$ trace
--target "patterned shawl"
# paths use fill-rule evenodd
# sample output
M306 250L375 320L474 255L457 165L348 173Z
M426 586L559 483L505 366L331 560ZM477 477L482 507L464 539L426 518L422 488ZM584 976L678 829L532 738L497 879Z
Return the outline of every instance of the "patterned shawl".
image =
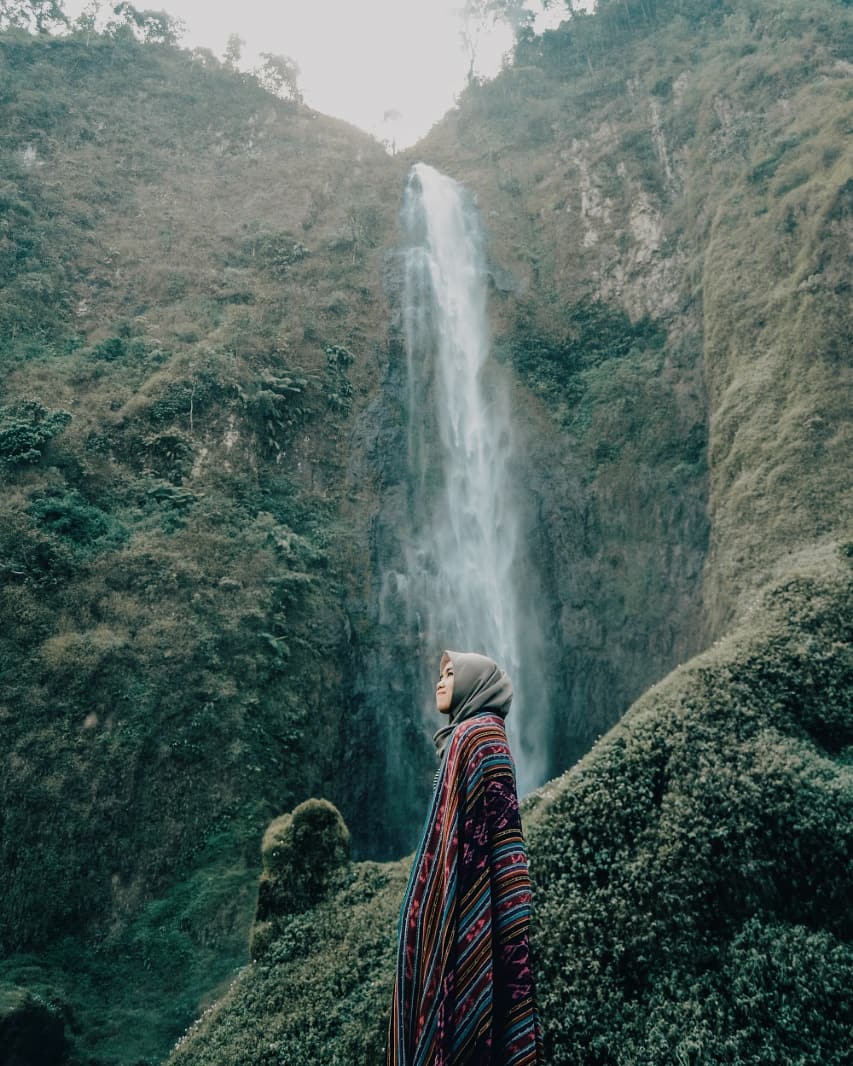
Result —
M454 731L426 822L400 914L397 971L388 1032L385 1066L534 1066L543 1062L542 1035L529 956L528 928L532 897L516 789L514 765L501 715L485 712L460 723Z

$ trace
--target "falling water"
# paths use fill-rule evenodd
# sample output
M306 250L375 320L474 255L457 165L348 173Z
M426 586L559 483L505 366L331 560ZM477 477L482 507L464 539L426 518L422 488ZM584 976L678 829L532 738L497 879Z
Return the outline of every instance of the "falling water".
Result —
M442 647L479 651L495 659L512 677L516 693L507 726L517 763L519 788L522 793L541 783L544 759L544 686L532 691L541 641L519 594L532 572L520 544L517 494L512 480L513 436L508 390L501 368L490 359L490 335L487 314L487 275L483 235L474 200L464 187L423 163L412 167L405 192L402 219L407 238L403 300L403 324L408 374L410 504L412 527L406 551L407 571L404 581L410 617L419 635L421 648L433 654ZM437 718L432 702L430 720Z

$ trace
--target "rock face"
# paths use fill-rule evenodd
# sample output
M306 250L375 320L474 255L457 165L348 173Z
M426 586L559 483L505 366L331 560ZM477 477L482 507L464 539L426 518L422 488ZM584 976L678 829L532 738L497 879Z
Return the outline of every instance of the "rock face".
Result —
M553 702L551 777L582 756L644 689L703 646L708 635L702 614L702 571L707 548L706 479L700 467L688 477L672 476L677 457L649 461L632 446L631 430L624 426L614 428L598 443L614 451L602 461L570 438L530 431L522 480L529 492L530 539L545 591L537 607L548 619L550 697ZM686 437L692 419L701 417L695 393L689 395L677 416ZM654 401L649 393L637 397L636 407L650 409ZM660 390L670 402L676 390L666 384ZM530 403L520 396L516 409L530 412Z
M61 1010L25 989L1 984L0 989L0 1066L62 1066L67 1062L71 1047L65 1033L65 1019Z
M7 623L0 627L0 929L5 981L71 1001L77 1022L75 1055L92 1062L157 1060L176 1037L208 991L243 962L257 897L260 840L273 815L319 793L346 800L347 738L361 733L345 713L354 656L344 585L357 586L366 565L353 549L344 500L348 433L354 410L375 394L375 342L387 324L377 261L393 222L398 165L364 133L271 95L213 58L115 35L0 33L0 200L0 352L4 367L0 423L0 612ZM130 1019L143 1002L153 1004L145 1025Z
M530 106L530 70L509 71L487 94L470 93L463 108L439 125L417 152L474 189L489 237L493 284L491 307L496 355L513 377L513 411L521 443L515 481L525 487L519 507L541 590L528 596L544 636L541 702L554 708L548 735L552 775L577 760L647 686L706 645L712 628L703 597L709 534L707 452L708 419L701 304L684 285L693 236L682 224L687 167L686 153L668 143L672 101L660 102L635 80L628 98L604 99L600 108L579 110L572 101L573 84L549 85L550 123L548 133L521 153L514 117ZM400 570L400 549L394 534L408 490L400 461L405 446L404 367L395 325L399 317L399 284L391 255L385 272L392 330L381 396L364 420L386 445L367 460L379 497L376 522L371 528L371 571ZM382 646L409 659L420 649L399 639L406 621L396 608L395 589L378 586L369 659L393 672ZM417 722L394 728L391 748L415 758L424 748ZM406 665L402 691L417 694L418 670ZM649 144L660 157L650 162L643 141L648 125ZM415 810L419 796L405 792L407 806ZM385 720L401 713L389 705Z

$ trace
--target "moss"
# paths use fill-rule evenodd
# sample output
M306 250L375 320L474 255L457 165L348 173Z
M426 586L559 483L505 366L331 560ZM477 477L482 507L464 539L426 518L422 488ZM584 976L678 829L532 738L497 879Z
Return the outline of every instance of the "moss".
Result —
M315 904L327 894L346 872L350 849L350 835L338 810L326 800L310 799L297 806L293 811L274 820L265 831L261 849L263 868L259 889L256 922L263 924L303 910ZM262 939L266 943L269 930L253 932L252 957L257 959Z
M649 691L573 773L548 788L531 817L530 841L537 891L538 960L552 1062L603 1061L659 1062L666 1055L692 1054L695 1061L773 1062L782 1058L813 1063L840 1063L845 1055L835 1019L850 1008L845 975L851 964L844 884L850 873L850 769L833 754L853 741L849 646L850 575L838 567L789 576L756 603L750 623ZM778 1014L771 1008L773 971L787 974ZM808 991L819 970L829 995L819 1000Z

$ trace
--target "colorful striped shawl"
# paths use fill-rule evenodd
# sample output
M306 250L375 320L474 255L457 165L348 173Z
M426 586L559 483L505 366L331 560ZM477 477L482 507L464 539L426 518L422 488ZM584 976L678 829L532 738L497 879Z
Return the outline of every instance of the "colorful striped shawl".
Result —
M397 970L388 1034L386 1066L532 1066L543 1062L542 1037L529 954L528 928L531 906L531 890L516 791L515 769L501 716L483 712L456 728L441 770L401 910Z

